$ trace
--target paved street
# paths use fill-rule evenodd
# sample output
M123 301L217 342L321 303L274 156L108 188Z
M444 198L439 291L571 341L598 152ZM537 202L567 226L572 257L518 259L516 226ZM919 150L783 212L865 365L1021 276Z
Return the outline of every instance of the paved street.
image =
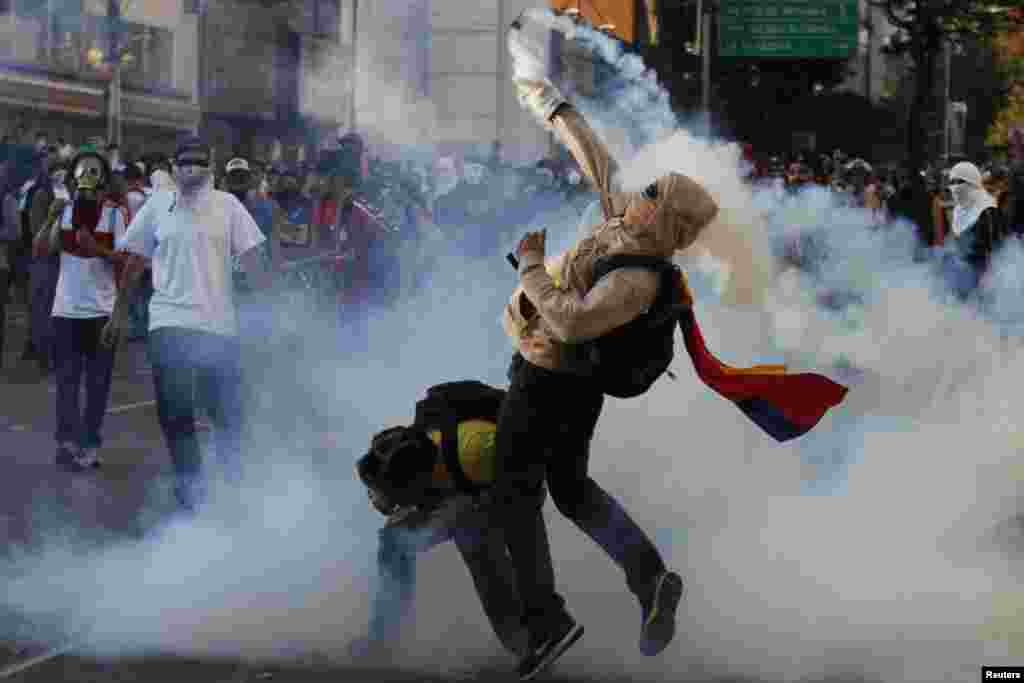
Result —
M90 538L105 537L112 541L141 536L174 509L167 491L158 485L170 475L170 464L157 424L151 377L143 343L126 343L119 352L104 435L104 467L98 472L71 474L53 466L54 386L52 379L42 379L33 365L19 362L25 334L25 317L17 310L10 321L0 386L0 449L5 465L0 482L0 559L6 559L12 549L41 542L40 533L60 526L73 535L76 529L87 531ZM9 613L0 615L0 680L21 683L39 683L57 681L101 683L187 681L191 683L242 683L261 681L284 681L298 683L345 680L425 682L423 673L388 670L351 670L321 659L269 664L228 660L169 657L105 660L77 656L73 650L60 647L60 636L43 625ZM503 679L499 671L479 674L480 680Z
M34 368L18 361L25 334L24 317L16 312L11 323L0 383L0 448L5 466L0 481L0 536L4 560L16 548L40 542L40 533L60 528L71 535L86 530L90 538L106 538L111 541L138 538L173 510L168 491L160 486L170 474L170 464L157 425L151 378L143 343L126 343L119 352L108 417L105 427L104 469L78 475L57 470L53 465L54 387L52 380L42 379ZM230 659L172 657L102 660L77 655L73 649L60 648L60 636L46 626L9 613L0 615L0 681L22 683L67 682L84 683L170 682L213 683L357 681L425 683L435 681L491 681L514 680L509 671L511 659L480 670L440 678L390 669L362 670L310 656L298 661L277 661L271 664ZM679 672L675 679L719 683L755 683L748 679L720 679L691 672L689 676ZM828 683L863 683L863 679L831 677ZM566 682L584 680L561 677L556 671L548 680Z

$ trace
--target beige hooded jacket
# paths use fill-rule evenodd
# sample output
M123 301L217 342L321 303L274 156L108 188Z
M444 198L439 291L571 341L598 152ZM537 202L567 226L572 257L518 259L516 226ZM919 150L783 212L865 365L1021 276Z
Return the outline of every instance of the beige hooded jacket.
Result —
M718 214L718 206L706 190L688 177L673 172L656 180L658 192L656 216L650 225L628 225L622 218L630 203L641 200L640 193L612 192L611 183L617 166L602 142L575 108L563 104L550 121L561 142L566 145L599 193L605 221L568 251L545 265L537 256L528 255L520 264L520 283L503 312L502 325L527 361L550 370L574 371L565 345L587 341L601 336L633 320L651 306L657 294L658 276L647 269L621 268L610 273L594 286L593 269L596 259L607 255L628 254L672 258L674 252L688 247Z

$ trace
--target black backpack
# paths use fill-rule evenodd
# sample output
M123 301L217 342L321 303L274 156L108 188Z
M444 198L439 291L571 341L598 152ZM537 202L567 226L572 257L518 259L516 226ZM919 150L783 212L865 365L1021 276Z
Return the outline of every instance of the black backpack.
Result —
M437 430L441 432L441 455L456 487L461 492L475 495L482 488L471 481L462 469L458 456L457 426L461 422L474 419L484 420L496 423L506 392L478 381L467 380L439 384L428 389L426 398L417 402L413 426L426 431Z
M681 272L670 260L654 257L631 255L615 255L597 259L594 269L594 285L609 273L620 268L644 268L654 271L659 277L658 293L651 307L638 317L594 340L570 346L570 356L587 367L604 393L617 398L631 398L644 394L663 373L675 378L668 370L674 356L675 327L686 307L680 304Z

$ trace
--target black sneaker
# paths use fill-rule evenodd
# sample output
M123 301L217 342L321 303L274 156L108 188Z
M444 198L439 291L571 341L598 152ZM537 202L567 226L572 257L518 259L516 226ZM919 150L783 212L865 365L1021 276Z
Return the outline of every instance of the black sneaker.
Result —
M675 615L678 605L686 592L682 578L674 572L664 571L655 579L650 601L642 605L643 620L639 645L640 651L647 656L653 656L661 653L675 637Z
M549 637L539 643L532 644L528 652L521 659L517 668L517 674L521 682L531 680L548 668L577 641L583 635L584 629L572 617L567 617L567 621Z
M54 464L63 469L75 472L80 472L86 469L79 462L79 449L77 445L71 442L63 442L58 445Z

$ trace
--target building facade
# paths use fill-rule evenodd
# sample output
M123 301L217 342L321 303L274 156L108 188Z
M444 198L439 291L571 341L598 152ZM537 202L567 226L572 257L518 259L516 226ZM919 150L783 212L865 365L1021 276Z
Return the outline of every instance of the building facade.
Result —
M374 148L386 156L390 147L420 148L429 153L491 156L497 146L501 157L510 161L534 161L551 151L551 139L518 104L511 80L511 71L505 39L509 24L524 10L537 4L531 0L400 0L364 0L359 3L355 127L367 136Z
M200 85L203 115L202 130L224 162L231 155L244 155L267 161L294 162L312 158L318 148L336 137L337 130L350 124L352 105L352 79L356 0L287 0L272 2L249 0L220 0L207 3L201 33Z
M119 26L121 69L120 108L122 147L130 154L142 154L172 146L175 138L183 132L195 129L199 121L197 78L198 17L184 0L118 0L119 22L111 22L111 0L0 0L0 124L5 134L26 140L43 131L53 141L59 137L78 145L95 136L108 139L108 106L114 72L111 45L112 26Z

